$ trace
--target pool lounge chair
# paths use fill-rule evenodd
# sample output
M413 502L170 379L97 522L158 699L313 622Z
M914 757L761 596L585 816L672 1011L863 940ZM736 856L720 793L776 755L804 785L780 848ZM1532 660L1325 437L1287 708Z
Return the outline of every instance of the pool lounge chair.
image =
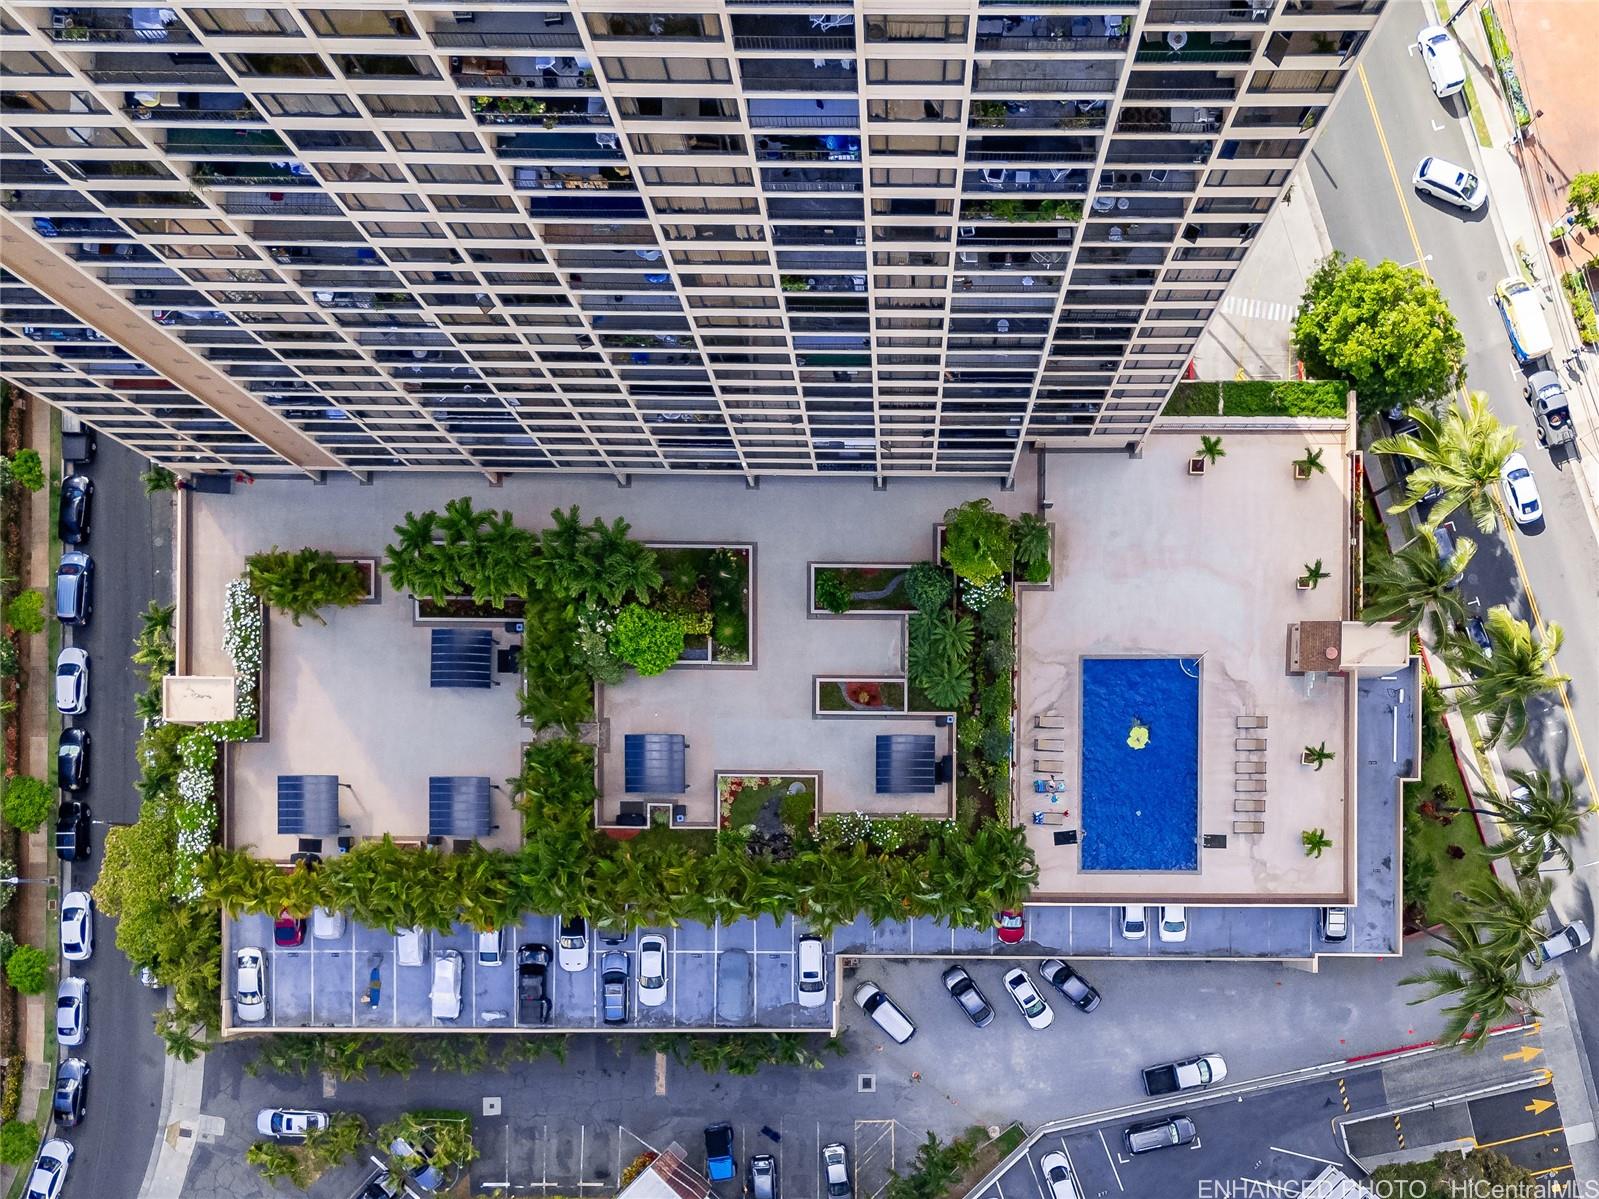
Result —
M1039 729L1052 729L1059 730L1065 728L1065 718L1051 712L1046 713L1035 717L1035 727Z
M1266 811L1266 802L1265 798L1235 798L1234 811L1240 813L1262 813Z
M1235 738L1235 752L1264 752L1267 748L1267 740L1263 738Z
M1063 753L1065 749L1064 739L1058 738L1041 738L1035 738L1034 749L1042 752Z
M1235 792L1244 793L1264 793L1267 787L1265 778L1251 777L1235 777Z
M1267 717L1255 715L1237 716L1235 723L1238 730L1267 729Z
M1265 833L1265 822L1257 820L1233 820L1233 833L1238 834L1246 834L1259 835Z
M1266 763L1258 760L1240 760L1235 762L1235 774L1242 775L1262 775L1266 773Z
M1034 773L1050 774L1063 773L1065 769L1064 759L1058 758L1034 758Z

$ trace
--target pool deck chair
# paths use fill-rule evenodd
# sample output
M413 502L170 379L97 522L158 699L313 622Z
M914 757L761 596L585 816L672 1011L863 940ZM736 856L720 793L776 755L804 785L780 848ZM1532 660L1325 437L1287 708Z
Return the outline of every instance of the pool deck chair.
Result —
M1063 753L1065 749L1064 739L1056 738L1041 738L1035 738L1034 749L1041 752Z
M1266 773L1266 763L1258 760L1241 760L1235 762L1235 774L1242 775L1262 775Z
M1266 800L1262 798L1235 798L1234 809L1238 813L1262 813L1266 811Z
M1240 778L1235 778L1235 792L1244 793L1264 793L1266 789L1266 781L1262 778Z
M1233 820L1233 833L1238 834L1265 834L1265 822L1257 820Z
M1235 738L1235 752L1264 752L1267 748L1267 740L1263 738Z
M1035 717L1035 728L1043 729L1061 730L1065 728L1065 719L1051 711Z
M1056 758L1034 758L1034 773L1052 774L1063 773L1065 769L1064 759Z
M1238 730L1262 730L1267 728L1267 717L1254 715L1237 716L1235 724Z

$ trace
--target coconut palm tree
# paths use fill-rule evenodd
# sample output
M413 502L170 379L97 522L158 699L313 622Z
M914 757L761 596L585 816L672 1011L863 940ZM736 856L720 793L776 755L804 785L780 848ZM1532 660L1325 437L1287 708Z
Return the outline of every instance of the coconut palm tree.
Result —
M1548 691L1557 691L1570 677L1553 673L1551 667L1563 641L1563 628L1553 621L1546 626L1543 640L1535 640L1527 622L1514 618L1506 607L1499 604L1488 611L1483 624L1492 648L1488 651L1466 638L1453 638L1442 647L1451 666L1469 676L1469 681L1442 686L1442 690L1466 689L1460 707L1469 715L1487 717L1489 745L1507 737L1511 745L1520 742L1528 730L1528 702Z
M1508 826L1511 834L1489 850L1491 855L1511 858L1519 873L1536 872L1547 849L1569 871L1574 869L1573 860L1565 842L1580 835L1582 819L1591 809L1577 806L1572 781L1563 777L1556 778L1545 772L1515 770L1508 773L1510 780L1521 793L1503 797L1495 795L1482 798L1483 810Z
M538 548L532 532L517 527L509 511L479 514L480 524L472 531L470 544L459 554L463 581L475 598L496 607L503 606L509 596L525 596L531 588L531 567Z
M1522 977L1519 964L1520 944L1484 935L1477 926L1452 914L1441 921L1446 933L1443 946L1428 949L1428 955L1446 963L1400 979L1401 985L1426 985L1431 991L1407 1002L1412 1005L1448 996L1456 997L1443 1010L1445 1021L1440 1039L1476 1051L1486 1042L1486 1033L1495 1026L1537 1014L1532 1002L1536 994L1554 985L1557 975L1531 982Z
M1471 393L1464 407L1450 405L1440 416L1425 406L1414 406L1406 411L1419 427L1416 432L1377 440L1371 445L1372 452L1405 456L1421 463L1406 480L1406 497L1389 509L1396 512L1414 508L1435 485L1444 493L1431 507L1426 524L1434 529L1460 505L1465 504L1481 532L1490 533L1497 527L1500 472L1507 457L1521 446L1515 429L1502 425L1490 410L1483 393Z
M1486 878L1461 889L1462 918L1470 921L1491 940L1504 942L1506 946L1515 946L1518 956L1547 935L1541 925L1548 912L1554 881L1548 878L1529 880L1524 884L1507 883L1490 873Z
M1429 608L1435 609L1446 628L1465 624L1467 609L1455 583L1476 552L1476 543L1467 537L1458 538L1454 553L1446 560L1441 560L1436 534L1423 526L1417 538L1390 557L1379 561L1365 576L1366 597L1360 614L1367 623L1395 620L1403 631L1412 632L1419 628Z
M1200 446L1194 457L1203 458L1211 465L1215 465L1221 457L1226 456L1226 452L1222 444L1223 439L1218 436L1208 436L1202 435L1200 439Z
M461 579L439 538L439 522L437 513L428 511L420 514L407 513L404 521L394 528L398 541L385 547L386 559L381 567L395 588L438 603L464 590Z

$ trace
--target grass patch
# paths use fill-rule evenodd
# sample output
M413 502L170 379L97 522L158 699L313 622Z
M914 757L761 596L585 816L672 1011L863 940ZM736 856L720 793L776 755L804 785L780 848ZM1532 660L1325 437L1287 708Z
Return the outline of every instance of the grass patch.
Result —
M1487 882L1492 868L1475 819L1469 812L1453 813L1449 825L1420 813L1423 803L1443 807L1465 807L1467 799L1440 712L1424 710L1424 721L1436 721L1438 726L1435 735L1424 729L1421 780L1404 784L1406 874L1411 876L1417 868L1414 858L1432 869L1424 891L1419 887L1407 887L1407 898L1419 901L1420 917L1429 925L1454 904L1453 894L1471 884Z
M818 584L823 577L836 577L847 593L874 593L888 589L887 594L870 599L851 599L847 611L909 611L915 609L903 587L909 567L834 568L825 567L815 570L815 579ZM813 583L813 607L822 607Z
M1188 381L1178 383L1163 413L1168 416L1303 417L1343 419L1346 408L1346 386L1338 381L1253 380L1216 382Z
M823 681L818 686L818 707L823 712L856 712L863 711L902 712L906 710L906 688L903 683L886 681Z
M814 825L817 796L814 777L780 776L726 776L718 780L719 804L722 827L740 829L753 825L768 835L782 830L791 833L808 832Z

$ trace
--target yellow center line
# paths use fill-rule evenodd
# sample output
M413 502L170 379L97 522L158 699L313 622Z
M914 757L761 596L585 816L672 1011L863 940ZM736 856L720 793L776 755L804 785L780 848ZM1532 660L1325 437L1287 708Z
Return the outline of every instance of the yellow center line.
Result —
M1415 224L1411 215L1406 194L1398 172L1363 64L1357 64L1357 74L1373 121L1378 143L1385 161L1403 219L1421 272L1431 280L1431 275ZM1533 625L1541 641L1547 640L1547 632L1519 546L1513 523L1507 519L1495 495L1494 501L1517 574L1523 588ZM1565 684L1560 684L1557 691L1566 719L1571 742L1578 758L1591 801L1599 798L1592 772ZM1561 674L1556 659L1550 658L1551 673ZM1463 401L1467 393L1463 387L1456 396Z

